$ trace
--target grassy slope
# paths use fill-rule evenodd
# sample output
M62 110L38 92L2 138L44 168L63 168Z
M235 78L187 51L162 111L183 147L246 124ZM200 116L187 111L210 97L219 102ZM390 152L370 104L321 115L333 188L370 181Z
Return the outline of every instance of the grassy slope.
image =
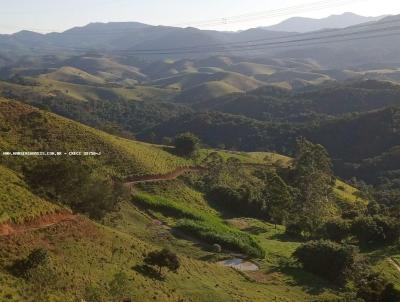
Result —
M50 79L42 76L34 79L39 84L35 86L26 86L0 81L0 91L2 94L11 92L16 96L31 94L44 97L54 96L58 94L62 96L66 96L74 99L77 101L86 101L89 99L93 100L112 99L120 98L130 100L137 100L160 99L170 97L174 93L167 89L161 89L153 87L143 86L136 85L134 88L124 88L100 86L77 84Z
M0 251L1 264L0 277L2 281L0 296L4 301L36 301L43 292L37 291L37 287L21 279L17 279L6 272L3 268L17 257L25 256L32 248L44 245L50 249L52 262L58 276L50 283L53 288L50 292L51 301L76 301L83 298L86 286L90 285L104 287L104 283L109 283L115 273L122 271L127 274L132 283L132 295L134 300L147 301L211 301L265 301L265 299L277 297L278 301L310 301L310 296L299 286L286 287L274 281L264 284L251 281L247 277L232 270L218 265L181 256L182 266L177 274L169 274L166 280L162 282L149 278L131 268L142 263L142 254L155 248L155 246L121 232L115 231L107 227L95 226L88 222L84 221L76 225L61 225L33 233L24 235L7 240L5 248ZM3 245L5 239L0 239ZM68 283L68 289L63 288Z
M94 151L103 153L96 160L98 166L105 166L121 176L167 173L178 167L191 165L190 161L174 156L159 147L144 143L119 138L61 117L47 112L40 111L32 107L16 102L4 100L0 100L0 123L6 127L0 130L0 148L4 150L33 151L59 151L63 152L78 151ZM32 118L31 114L36 112L36 116Z
M81 84L93 85L97 85L106 84L103 78L97 77L77 68L72 67L64 66L50 73L46 74L40 76L41 78L53 80L57 81L74 83Z
M334 193L341 199L352 203L357 202L365 203L366 202L356 195L359 191L355 188L349 185L342 181L337 179L335 184Z
M261 74L266 75L270 75L274 73L275 69L272 67L266 65L254 63L244 62L240 62L242 63L235 64L228 67L227 69L232 71L235 72L250 76L260 75Z
M219 97L225 95L238 92L242 92L243 91L229 84L222 81L212 81L203 83L190 88L182 92L178 97L179 101L187 102L198 101L202 101Z
M158 99L169 96L170 92L168 90L144 86L135 86L135 88L114 88L97 86L83 85L46 79L39 80L41 88L50 93L57 91L81 101L84 101L88 99L97 100L101 100L105 98L121 98L131 100L142 100L154 98Z
M53 212L59 207L31 193L29 189L22 179L14 172L0 165L0 223L10 220L17 223Z
M276 226L254 219L242 218L226 219L213 209L209 207L203 196L196 191L186 186L183 182L177 180L171 183L155 183L141 186L139 190L148 192L154 196L160 195L172 201L170 206L175 208L179 207L197 216L201 210L202 215L213 216L212 221L219 220L229 227L240 230L254 237L266 252L266 257L255 261L262 268L257 272L244 274L250 281L262 284L269 290L273 290L273 295L282 301L290 297L288 301L309 301L312 296L327 297L334 296L333 291L321 288L328 285L321 280L310 275L299 269L289 269L283 272L279 268L282 262L290 261L290 256L300 243L284 240L284 227ZM199 259L217 259L229 257L229 252L223 253L216 258L214 254L209 252L209 246L200 240L190 241L184 239L192 239L183 235L178 241L172 242L166 238L157 236L157 232L164 229L164 225L147 228L147 232L155 232L150 236L162 242L179 253ZM149 212L152 216L142 213L142 219L146 216L151 226L152 217L156 217L168 225L173 226L181 219L160 208L154 208ZM127 225L128 221L125 215L128 211L132 214L132 205L125 205L121 212L120 220L113 220L116 225ZM305 288L321 290L318 294L305 293ZM131 232L135 232L136 227L131 226ZM283 293L287 292L288 296Z
M70 66L81 69L87 72L101 77L111 81L126 79L132 79L137 80L146 78L144 74L143 74L135 67L121 64L109 58L103 57L99 57L82 56L71 58L64 63Z
M165 87L169 87L182 90L186 90L205 83L219 81L229 85L239 90L247 91L255 89L263 85L263 83L252 78L238 73L230 72L204 73L196 72L191 73L186 73L173 76L158 80L153 82L153 84L158 86Z
M133 285L133 296L141 301L211 301L262 301L276 297L280 301L309 301L316 298L331 297L335 295L333 290L321 288L327 284L298 269L277 270L281 262L288 261L291 253L299 243L283 240L283 229L255 220L242 219L226 220L215 210L210 207L202 195L178 180L172 182L151 184L140 187L141 191L173 201L175 206L188 212L207 217L207 221L223 225L223 230L242 231L254 237L266 251L266 258L258 260L261 270L255 273L243 274L201 259L212 259L216 256L201 242L188 237L178 238L172 236L168 228L154 224L153 217L157 217L172 227L178 221L177 217L165 215L155 208L147 214L128 201L123 202L118 212L110 214L104 221L106 226L96 225L84 218L78 225L67 223L8 239L0 238L0 274L0 299L34 301L41 299L36 285L14 277L7 272L6 267L16 259L22 257L35 247L44 247L50 251L54 269L57 273L56 283L51 291L52 301L76 301L83 297L86 285L92 284L102 287L112 279L112 275L121 270L127 273ZM20 103L2 100L0 104L0 149L44 150L50 147L61 150L94 148L104 153L97 162L118 174L146 174L165 173L177 167L194 164L165 152L162 147L121 139L57 116L53 114L42 112ZM147 277L131 268L142 262L142 253L166 246L178 252L182 261L182 267L177 274L170 274L164 283ZM234 156L247 163L279 162L288 165L290 158L263 152L249 153L220 151L222 157ZM16 217L23 217L30 214L33 206L36 210L52 208L49 203L33 196L26 190L21 193L30 200L22 200ZM0 173L14 180L9 189L17 194L24 185L14 172L3 168ZM38 113L32 121L28 118L32 112ZM204 157L210 152L202 149L201 156ZM6 195L10 197L5 205L14 197L6 191ZM42 129L41 133L35 133L35 129Z

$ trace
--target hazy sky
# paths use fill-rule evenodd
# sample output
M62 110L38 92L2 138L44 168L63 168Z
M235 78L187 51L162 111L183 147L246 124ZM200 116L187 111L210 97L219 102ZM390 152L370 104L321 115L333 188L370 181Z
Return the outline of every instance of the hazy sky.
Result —
M334 14L338 14L349 11L366 16L376 16L384 14L400 14L400 4L398 0L310 0L175 0L24 0L0 0L0 33L10 33L25 29L33 30L41 32L60 31L76 26L81 26L93 22L130 21L136 21L156 25L192 26L206 29L233 30L245 29L253 27L271 25L293 16L301 16L319 18Z

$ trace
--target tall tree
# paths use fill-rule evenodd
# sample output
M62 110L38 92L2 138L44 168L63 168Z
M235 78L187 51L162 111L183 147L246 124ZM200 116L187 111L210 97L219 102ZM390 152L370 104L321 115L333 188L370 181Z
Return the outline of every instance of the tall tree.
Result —
M178 155L188 157L195 155L195 154L199 148L199 146L200 140L194 134L187 132L189 133L184 133L177 136L174 141L175 150Z
M331 197L334 180L332 169L332 164L329 156L325 148L321 145L312 143L303 138L297 139L297 149L294 164L294 184L299 190L299 194L297 207L298 207L299 218L302 222L304 227L304 231L312 232L312 230L316 230L329 216L332 205Z
M265 187L263 190L262 197L266 213L271 221L276 224L280 223L284 223L288 220L293 203L293 198L291 193L290 188L278 174L273 170L267 170L257 175L264 181Z

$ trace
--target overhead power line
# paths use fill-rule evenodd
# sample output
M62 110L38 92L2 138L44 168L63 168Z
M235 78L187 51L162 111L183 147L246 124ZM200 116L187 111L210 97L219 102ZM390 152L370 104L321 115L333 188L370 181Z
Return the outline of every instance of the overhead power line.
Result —
M311 45L325 44L330 43L335 43L345 41L359 40L366 39L383 37L400 35L400 31L380 35L379 34L362 36L357 36L357 33L353 33L346 35L334 35L327 37L310 38L306 39L300 39L285 41L266 43L250 45L240 46L242 47L234 46L236 47L204 50L205 49L199 50L173 51L167 52L163 51L157 52L154 51L150 52L140 52L118 51L114 52L129 55L168 55L185 54L208 53L222 53L244 51L251 51L275 48L300 47ZM367 34L379 32L383 32L391 31L400 30L400 26L395 26L391 28L371 31L366 31L360 34ZM339 40L326 41L326 39L335 39L339 37ZM344 37L348 37L351 36L356 36L352 38L343 39ZM314 41L318 41L313 43L303 43L306 42L312 42Z
M180 23L171 26L194 26L205 27L221 25L229 25L233 24L246 22L253 21L266 18L277 17L299 13L325 9L328 8L342 6L350 3L353 4L356 2L364 2L367 0L325 0L309 3L305 3L278 9L271 10L253 13L244 14L236 16L227 17L219 18L208 20Z
M396 36L400 35L400 25L395 25L393 26L385 27L345 33L335 32L332 34L325 34L321 36L279 41L262 43L236 45L229 47L223 47L203 49L181 49L177 48L172 51L166 51L162 49L153 49L149 51L121 50L115 50L111 52L124 55L170 55L187 54L208 53L212 54L245 51L249 52L267 49L286 48L291 47L302 47L321 44L334 43L383 37ZM62 49L66 49L83 52L92 51L97 49L60 47ZM45 49L43 48L31 48L34 49ZM332 33L330 30L328 33ZM55 50L53 47L51 50Z
M389 24L396 24L400 25L400 18L398 19L390 20L364 24L352 26L347 28L326 30L314 32L304 33L299 33L284 35L276 37L272 37L249 40L239 41L235 42L219 43L195 45L184 47L167 48L153 49L136 49L134 48L122 50L119 51L136 52L149 52L156 51L195 50L201 49L203 48L208 49L212 47L232 47L239 46L237 47L251 46L255 43L268 41L268 42L280 40L284 39L299 38L299 36L303 37L312 36L324 38L330 33L335 33L335 35L343 35L347 32L351 30L363 28L371 28L372 31L374 27L378 27L378 29L387 29L390 27L380 27ZM361 32L349 32L355 34Z
M370 24L362 26L355 27L358 28L370 27L366 30L347 32L353 29L352 27L346 29L318 32L316 33L291 35L282 37L270 38L247 41L230 44L229 43L223 44L203 45L191 47L148 49L133 49L117 50L114 52L129 54L153 54L151 53L160 54L177 54L189 52L189 53L223 51L229 51L264 46L264 47L273 46L303 42L316 41L327 39L348 37L396 30L400 29L400 20L391 20L383 23L375 24ZM87 48L66 48L79 51L91 51ZM374 28L378 25L383 24L396 24L391 26ZM289 38L293 38L295 39L287 40Z

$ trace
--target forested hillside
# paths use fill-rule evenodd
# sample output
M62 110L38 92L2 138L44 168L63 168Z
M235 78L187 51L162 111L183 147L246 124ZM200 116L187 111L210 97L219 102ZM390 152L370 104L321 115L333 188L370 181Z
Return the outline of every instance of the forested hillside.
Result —
M295 142L295 159L268 152L240 152L199 149L199 141L189 133L175 138L174 147L168 148L120 138L18 102L4 99L0 101L0 150L39 152L48 148L61 152L58 156L2 156L0 164L0 188L1 212L0 235L1 249L0 275L3 281L0 287L0 298L17 301L63 301L84 299L90 301L117 301L128 298L132 299L170 301L209 301L210 297L217 301L264 301L266 297L275 297L283 301L321 299L328 301L366 297L371 289L378 297L398 296L398 281L390 277L395 273L396 245L400 232L394 204L383 206L366 194L335 178L328 154L323 147L301 138ZM335 268L336 275L314 268L321 261L338 261L343 253L350 261ZM376 236L370 221L384 226L384 233ZM329 260L318 254L321 248L332 252ZM91 150L97 154L78 157L77 153ZM225 266L232 262L242 262L233 269ZM371 227L371 237L360 231ZM345 242L350 242L362 250L349 248ZM323 257L317 261L309 261L316 257Z

